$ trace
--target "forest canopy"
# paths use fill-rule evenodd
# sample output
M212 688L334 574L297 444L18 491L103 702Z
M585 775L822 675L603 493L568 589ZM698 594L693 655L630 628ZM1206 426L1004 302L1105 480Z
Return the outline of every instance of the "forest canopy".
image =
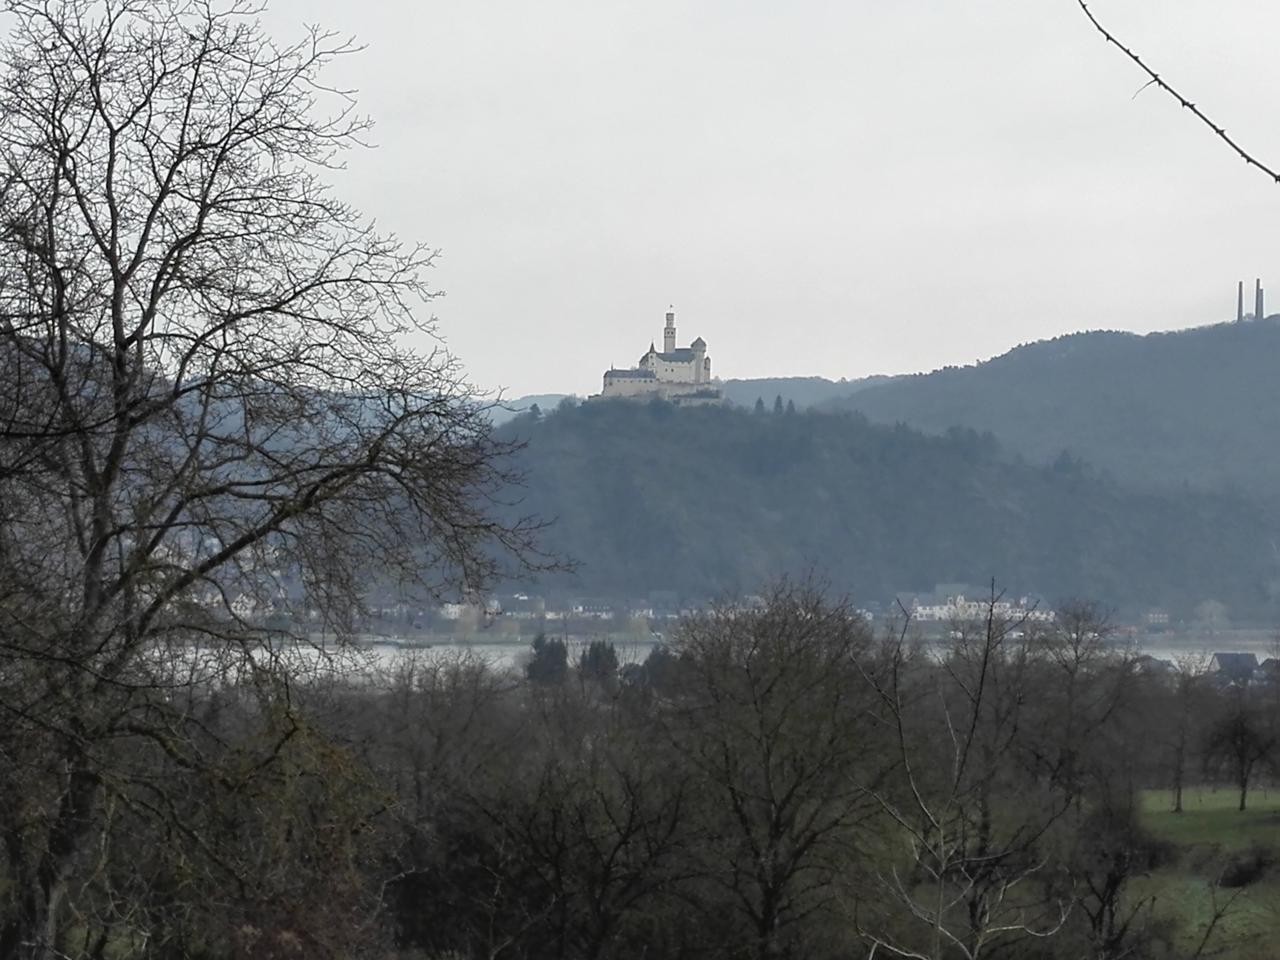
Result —
M1055 600L1082 595L1125 609L1157 604L1183 610L1209 597L1261 616L1271 610L1280 578L1270 545L1270 529L1255 505L1240 497L1183 491L1137 493L1069 455L1042 466L1019 461L990 434L957 427L932 437L903 426L877 426L856 415L809 412L782 414L716 407L676 408L666 403L591 402L563 405L550 415L519 418L501 428L503 438L528 442L517 458L528 485L519 507L555 521L544 537L548 548L580 562L575 575L545 581L553 586L615 596L643 596L650 590L673 590L694 598L751 591L774 576L806 569L818 569L853 596L872 600L931 589L938 583L984 583L996 575L1013 591Z

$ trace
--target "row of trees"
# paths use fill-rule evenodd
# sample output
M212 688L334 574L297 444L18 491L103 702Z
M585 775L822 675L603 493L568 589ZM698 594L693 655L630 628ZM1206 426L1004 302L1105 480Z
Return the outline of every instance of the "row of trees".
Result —
M1175 957L1203 955L1214 930L1184 925L1158 911L1141 878L1177 854L1142 829L1143 796L1216 773L1215 760L1234 756L1219 740L1245 703L1258 730L1274 730L1277 716L1264 691L1218 688L1190 671L1170 677L1139 671L1135 658L1109 644L1104 625L1087 607L1065 611L1052 626L987 620L959 625L944 650L921 648L907 630L876 635L855 612L806 586L782 585L757 610L723 609L690 619L643 663L621 666L605 643L570 656L559 641L541 640L524 677L469 658L406 657L384 674L319 667L234 675L212 661L193 680L190 656L169 661L168 723L99 746L100 801L67 865L63 893L47 912L47 955L83 957L367 956L557 958L648 957ZM62 774L31 753L5 824L9 839L45 824ZM22 864L11 841L3 865L1 920L21 913Z
M369 130L347 94L325 82L325 68L355 47L318 29L282 46L261 32L258 4L139 0L4 0L0 77L0 957L216 955L239 910L248 930L265 904L305 902L304 878L322 869L329 899L366 851L354 832L376 809L342 787L361 771L308 729L289 697L299 669L264 648L245 611L286 604L330 634L344 632L374 577L420 594L481 583L501 563L531 561L530 529L519 520L495 520L493 499L511 480L484 406L444 350L415 355L404 347L409 335L434 344L424 313L433 251L387 236L329 190L324 177Z

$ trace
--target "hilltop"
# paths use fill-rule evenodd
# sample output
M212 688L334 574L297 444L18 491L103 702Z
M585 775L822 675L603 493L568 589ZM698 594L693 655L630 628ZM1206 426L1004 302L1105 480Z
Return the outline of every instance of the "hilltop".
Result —
M1280 381L1280 316L1265 321L1218 325L1175 332L1144 335L1102 331L1081 333L1021 346L985 363L893 379L827 403L826 408L860 412L875 423L904 423L936 435L955 425L994 433L1009 450L1035 463L1051 463L1064 453L1091 462L1120 481L1149 489L1194 488L1242 491L1271 498L1280 487Z
M821 377L783 377L716 380L715 385L721 390L726 401L734 405L751 408L759 398L771 407L779 396L784 404L791 403L801 410L823 405L846 397L860 390L893 379L886 376L875 376L853 380L831 380ZM549 412L566 399L579 399L571 395L551 393L522 396L505 402L490 413L495 424L502 424L529 410L535 403L542 412Z

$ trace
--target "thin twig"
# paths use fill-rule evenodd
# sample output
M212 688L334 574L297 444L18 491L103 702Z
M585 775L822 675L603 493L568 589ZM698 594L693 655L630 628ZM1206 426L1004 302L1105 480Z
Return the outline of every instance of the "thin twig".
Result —
M1155 83L1155 80L1150 80L1136 91L1131 98L1131 100L1135 100L1140 94Z
M1276 183L1280 183L1280 174L1247 152L1218 125L1199 109L1194 102L1190 101L1164 80L1133 51L1122 43L1100 23L1084 0L1077 0L1078 5L1095 28L1109 43L1113 44L1150 77L1149 85L1154 84L1174 98L1182 107L1188 110L1207 126L1239 156L1248 164L1257 168L1268 176Z

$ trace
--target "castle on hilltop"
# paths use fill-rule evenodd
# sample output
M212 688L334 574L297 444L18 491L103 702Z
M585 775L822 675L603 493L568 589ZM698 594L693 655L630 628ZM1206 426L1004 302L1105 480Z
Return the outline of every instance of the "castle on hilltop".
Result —
M663 351L659 352L653 342L634 368L611 368L604 373L601 397L644 398L659 397L678 404L715 403L722 399L721 392L711 379L711 361L707 353L707 343L699 336L687 347L676 347L675 312L669 308L665 318Z

